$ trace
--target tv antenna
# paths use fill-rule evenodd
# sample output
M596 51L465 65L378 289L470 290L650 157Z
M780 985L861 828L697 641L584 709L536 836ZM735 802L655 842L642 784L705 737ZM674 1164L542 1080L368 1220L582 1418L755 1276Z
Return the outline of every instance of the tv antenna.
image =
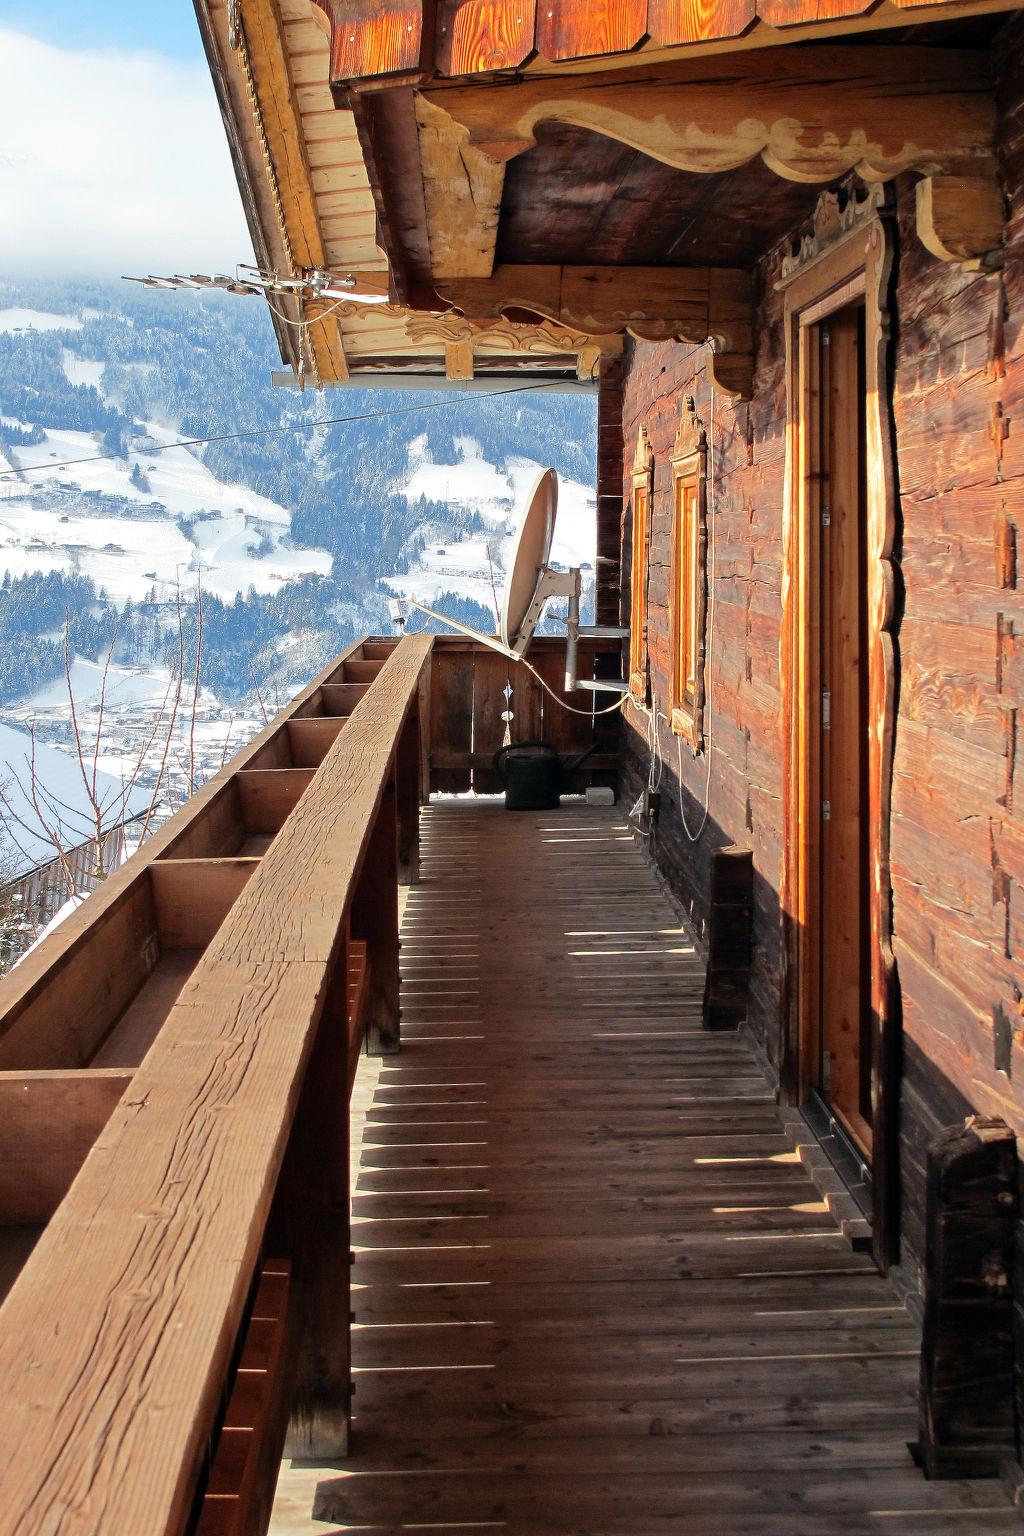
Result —
M127 276L122 279L150 288L168 290L194 290L217 289L243 295L292 297L304 302L343 300L354 297L383 301L387 296L380 293L378 284L353 274L335 275L322 268L305 268L296 274L288 276L243 263L236 266L234 275L197 273L189 275L157 276L152 274L142 277Z
M626 693L627 684L620 679L592 680L576 678L579 638L624 638L628 631L618 626L582 626L580 620L581 572L578 567L565 571L553 568L550 561L558 499L558 476L550 467L542 471L532 489L518 527L505 587L497 635L486 635L411 598L395 598L388 603L392 619L401 629L406 623L406 607L412 607L516 662L523 662L548 600L556 598L568 598L565 691L581 690Z

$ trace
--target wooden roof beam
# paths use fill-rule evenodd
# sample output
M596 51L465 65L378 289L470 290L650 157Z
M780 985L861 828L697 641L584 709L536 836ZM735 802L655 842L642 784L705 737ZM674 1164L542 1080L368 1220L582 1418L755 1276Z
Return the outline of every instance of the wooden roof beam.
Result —
M680 339L699 344L712 339L716 344L712 367L718 386L732 395L749 396L752 371L752 281L749 273L739 269L539 266L499 264L490 278L454 278L438 281L440 296L477 324L526 312L560 324L594 339L625 330L639 339L654 341Z
M922 238L940 257L977 262L998 243L1003 219L995 156L995 101L986 55L973 51L904 47L824 47L725 56L622 73L530 77L513 83L490 81L484 86L443 86L423 92L435 136L447 135L449 161L479 166L482 156L496 167L534 146L536 125L553 121L585 128L629 145L667 165L697 173L727 172L759 155L780 177L798 182L826 183L854 170L867 182L885 181L904 171L917 170L934 179L919 201ZM432 251L443 230L459 228L459 249L474 253L467 275L480 276L495 248L500 187L492 180L481 213L470 229L474 201L469 170L454 178L429 178L423 171ZM440 112L451 125L442 131Z

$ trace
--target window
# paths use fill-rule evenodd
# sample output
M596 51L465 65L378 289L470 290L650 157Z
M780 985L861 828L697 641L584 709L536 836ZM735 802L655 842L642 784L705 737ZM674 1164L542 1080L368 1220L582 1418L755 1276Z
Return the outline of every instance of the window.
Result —
M703 744L705 629L707 581L706 468L706 439L690 404L677 434L673 455L673 507L672 574L670 592L670 716L673 733L685 736L697 752Z
M631 696L646 702L649 690L648 677L647 608L651 489L653 458L646 429L641 425L638 435L632 478L632 519L629 687Z

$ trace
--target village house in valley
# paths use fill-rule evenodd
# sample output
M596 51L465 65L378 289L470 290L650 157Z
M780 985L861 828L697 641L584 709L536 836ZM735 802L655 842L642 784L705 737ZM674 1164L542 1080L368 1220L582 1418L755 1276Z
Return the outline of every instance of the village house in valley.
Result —
M266 1533L504 1530L512 1536L802 1536L1011 1531L1024 1513L1024 1279L1018 1140L1024 1132L1024 734L1018 720L1024 649L1017 553L1024 483L1024 8L988 0L194 0L260 269L297 283L272 297L284 387L486 391L592 390L598 411L596 623L516 649L515 624L496 648L466 633L369 636L342 655L0 985L0 1532L5 1536L261 1536ZM517 813L501 804L509 743L547 741L554 804Z

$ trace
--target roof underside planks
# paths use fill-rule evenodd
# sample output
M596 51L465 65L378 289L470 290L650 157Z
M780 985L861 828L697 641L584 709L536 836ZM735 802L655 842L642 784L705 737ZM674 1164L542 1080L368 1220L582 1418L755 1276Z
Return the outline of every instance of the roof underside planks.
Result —
M630 2L613 8L551 2L543 9L488 0L381 6L368 0L244 0L244 49L230 48L225 0L196 0L217 76L260 261L281 271L318 266L355 277L360 290L391 293L389 305L339 304L308 330L304 377L314 383L385 380L388 373L454 379L529 370L553 377L594 378L603 358L621 353L624 333L660 335L672 318L652 313L665 284L658 278L647 295L638 271L630 308L581 312L558 302L528 309L508 301L499 282L488 296L476 281L554 262L577 288L594 266L668 268L746 267L786 228L805 216L838 168L800 165L769 199L764 196L765 167L756 155L731 170L683 166L644 141L603 130L588 114L546 117L546 105L507 152L492 128L474 123L478 93L507 95L511 59L528 97L556 67L578 95L595 69L644 85L637 68L714 52L748 52L770 44L899 26L903 36L926 38L915 22L982 18L1013 7L1000 0L884 0L880 6L853 0L726 0L713 6ZM962 229L966 206L989 234L994 190L959 186L928 190L922 202L929 227L951 228L955 260L985 249L984 237ZM724 371L744 393L749 373L742 334L718 327L718 348L732 360ZM276 319L283 357L295 370L300 354L299 310L285 303L286 319ZM643 216L643 251L630 238L645 208L652 213L672 203L671 239ZM707 240L708 217L719 218L733 216L726 246ZM587 173L593 220L579 217L580 176ZM775 173L771 144L763 154ZM444 79L459 70L462 86Z
M377 211L353 112L336 106L328 82L330 45L310 0L248 0L243 9L245 51L230 46L226 0L196 0L196 7L218 93L259 265L285 274L302 267L322 267L339 276L354 274L361 293L385 297L390 280L387 258L377 242ZM370 383L394 373L447 379L465 376L466 362L457 349L471 342L471 361L481 374L518 374L525 365L556 378L592 378L599 356L594 340L540 320L522 326L496 322L478 337L460 316L431 317L394 304L347 302L320 306L326 318L310 326L305 356L300 352L297 303L277 296L272 312L284 362L311 383L337 384L351 377ZM604 338L605 350L621 352L621 336ZM304 318L315 320L319 308L307 304Z

